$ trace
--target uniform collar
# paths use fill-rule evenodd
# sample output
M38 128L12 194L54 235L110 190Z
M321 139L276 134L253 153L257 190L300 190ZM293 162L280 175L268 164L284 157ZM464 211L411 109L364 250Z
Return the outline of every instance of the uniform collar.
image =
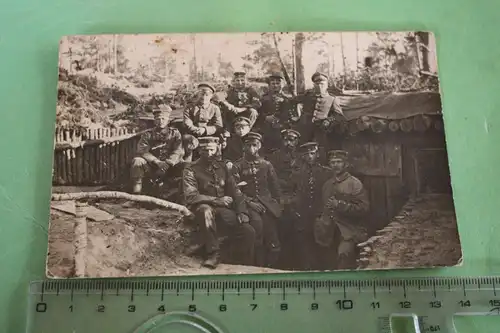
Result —
M346 179L350 177L350 174L346 171L343 172L339 175L338 176L334 176L334 181L337 183L345 181Z

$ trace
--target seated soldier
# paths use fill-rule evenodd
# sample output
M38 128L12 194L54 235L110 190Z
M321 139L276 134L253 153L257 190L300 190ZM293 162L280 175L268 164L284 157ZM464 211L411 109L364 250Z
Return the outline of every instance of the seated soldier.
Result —
M223 127L223 123L220 108L211 102L212 97L215 92L215 88L209 84L203 83L198 85L198 93L196 102L186 107L183 115L185 130L186 128L187 133L191 134L197 137L217 135Z
M262 135L250 131L244 138L244 156L241 160L236 161L233 168L235 177L238 183L242 182L240 189L245 197L246 203L249 208L250 224L254 227L256 234L255 248L256 262L256 266L262 266L273 267L276 263L281 249L276 226L277 219L281 217L282 212L281 199L281 193L276 173L271 163L258 155L261 148Z
M224 109L223 115L224 121L224 126L231 126L236 116L242 116L248 118L250 121L250 129L254 126L258 116L258 110L261 106L259 95L255 89L247 85L246 78L246 73L242 71L239 71L234 73L232 84L227 93L226 99L216 94L216 99Z
M143 180L146 176L153 186L154 185L163 182L164 179L170 177L169 170L181 161L184 152L183 150L181 134L177 129L167 126L169 120L171 109L154 109L155 126L150 132L146 132L141 138L139 142L136 154L137 156L133 158L131 168L132 192L137 194L142 192L143 186Z
M249 223L248 212L243 197L237 187L233 176L217 158L217 152L220 138L214 137L204 137L199 139L200 158L183 169L182 189L185 205L195 214L195 220L201 231L203 242L207 257L202 266L214 269L218 266L220 259L220 252L219 235L228 235L232 248L232 253L235 264L252 265L254 252L255 231Z
M367 237L366 226L366 219L369 208L369 202L367 193L361 181L348 172L348 152L341 150L333 150L328 153L329 166L332 170L331 178L325 182L322 188L322 200L323 206L322 215L315 222L315 241L323 248L319 257L321 265L320 269L355 269L358 256L357 244L366 241ZM334 237L338 232L340 237ZM341 243L335 243L338 238Z
M243 138L250 132L250 128L251 120L245 117L239 116L234 120L233 125L233 134L229 137L227 141L227 145L223 152L224 158L233 162L239 159L243 156Z

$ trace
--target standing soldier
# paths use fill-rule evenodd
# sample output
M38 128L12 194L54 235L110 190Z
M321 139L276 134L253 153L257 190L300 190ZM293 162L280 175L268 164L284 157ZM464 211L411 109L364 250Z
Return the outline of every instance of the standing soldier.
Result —
M233 74L233 79L232 84L227 93L227 97L224 101L219 95L217 99L221 103L225 110L224 115L224 122L225 126L231 126L236 116L242 116L251 120L250 127L251 129L254 125L258 116L258 111L261 106L259 94L257 92L253 87L247 86L246 77L246 73L242 71L238 71Z
M305 270L317 269L318 265L317 261L318 249L314 236L314 220L321 215L322 211L322 186L328 178L329 173L329 169L317 163L318 157L318 144L315 142L309 142L299 146L299 151L301 158L301 166L290 180L294 182L295 196L292 204L295 217L295 221L294 226L297 239L296 254L299 261L300 269Z
M262 105L260 109L256 127L263 133L265 146L268 151L271 151L279 148L281 141L280 134L280 130L286 128L299 119L299 117L294 106L291 102L291 96L287 95L283 92L283 75L280 73L273 73L268 78L268 92L262 97L261 102Z
M223 127L223 123L220 108L211 102L212 97L215 92L215 88L209 84L203 83L198 85L198 94L196 102L186 107L183 115L185 128L188 133L197 137L204 136L210 136L218 134Z
M328 75L316 71L311 78L314 84L314 90L296 98L297 102L303 104L303 112L299 121L299 131L301 132L302 138L305 142L313 140L319 143L320 146L326 149L327 145L327 134L333 126L345 120L345 117L337 98L329 94L328 90Z
M280 218L282 213L281 198L281 194L276 173L271 163L258 155L262 145L262 137L259 133L250 132L244 138L244 157L234 163L234 174L238 182L245 182L241 189L245 197L247 205L249 208L250 223L254 228L256 232L255 255L256 265L271 267L276 263L281 249L276 227L276 220Z
M243 157L243 139L250 131L250 126L251 120L245 117L238 116L233 123L233 129L232 133L228 139L226 147L223 153L224 158L234 162L242 157Z
M290 181L294 175L294 171L298 169L300 160L297 152L297 148L300 138L300 133L292 129L285 129L281 131L282 141L281 149L276 150L269 156L269 160L275 169L278 177L284 205L283 217L279 220L278 229L281 241L282 251L280 258L280 266L285 269L291 269L296 259L292 254L294 249L293 234L293 228L290 222L293 218L290 203L294 195L293 182Z
M216 268L220 259L220 248L218 236L222 234L228 235L233 249L232 254L237 254L235 260L238 264L249 265L253 264L255 232L249 222L248 212L243 198L237 188L233 176L217 158L217 152L220 138L214 137L204 137L199 139L200 158L185 168L183 174L183 187L184 201L190 210L194 212L196 222L200 229L203 237L207 258L202 265L209 268Z
M361 181L348 172L348 152L341 150L333 150L328 153L329 166L332 170L331 178L324 183L322 190L323 203L322 216L315 221L315 234L316 242L323 248L322 269L356 269L357 251L357 244L366 241L367 235L365 227L366 216L369 210L369 203L368 196ZM340 239L340 243L336 244L335 239ZM340 237L334 237L338 232Z
M131 176L133 184L132 192L137 194L142 192L143 185L143 180L146 176L153 184L168 178L170 169L181 161L184 154L181 135L178 129L167 126L170 116L171 108L158 109L158 108L153 111L156 126L152 131L145 133L140 139L137 150L137 156L132 160L131 169Z

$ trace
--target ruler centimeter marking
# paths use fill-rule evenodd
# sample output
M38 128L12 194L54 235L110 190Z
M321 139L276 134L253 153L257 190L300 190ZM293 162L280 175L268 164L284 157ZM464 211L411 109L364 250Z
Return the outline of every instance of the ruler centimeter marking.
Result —
M421 328L418 332L456 332L450 322L455 314L500 315L500 299L496 299L496 284L500 281L500 277L448 278L430 278L352 280L228 280L222 281L212 280L200 281L162 280L139 281L105 279L39 281L32 283L30 290L29 324L33 327L42 327L55 331L65 331L74 326L80 313L91 321L87 325L98 324L102 312L125 311L129 313L117 325L116 331L108 330L109 333L121 332L126 328L129 332L132 327L118 325L130 325L136 327L153 316L182 310L193 316L201 314L219 318L234 330L237 324L263 330L264 325L281 325L284 320L298 331L304 330L304 310L315 321L308 324L320 323L325 329L334 325L334 329L343 332L361 330L370 333L391 333L391 315L410 316ZM69 309L73 316L61 316L62 320L56 320L53 316ZM282 319L274 319L274 311L282 312ZM254 318L249 318L247 311L253 314ZM233 317L226 317L228 311ZM119 298L127 299L120 303ZM360 325L369 325L371 329Z

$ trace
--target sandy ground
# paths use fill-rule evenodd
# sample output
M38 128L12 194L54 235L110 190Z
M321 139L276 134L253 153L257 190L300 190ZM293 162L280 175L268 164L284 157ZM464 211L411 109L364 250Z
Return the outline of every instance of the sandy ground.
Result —
M107 202L95 206L114 215L114 219L107 221L95 222L88 220L88 237L87 276L92 277L158 276L206 274L248 274L279 271L270 269L233 265L221 264L217 269L212 270L201 267L201 258L191 257L185 254L190 244L188 240L192 238L193 229L184 223L180 216L175 212L157 208L129 207L122 202ZM58 278L72 277L74 264L73 237L74 216L51 209L51 220L49 234L49 251L47 263L49 277Z
M454 266L460 264L462 255L452 197L447 195L427 195L409 201L387 227L378 231L376 236L372 237L365 246L361 246L362 254L362 267L372 269L410 268L423 267Z

